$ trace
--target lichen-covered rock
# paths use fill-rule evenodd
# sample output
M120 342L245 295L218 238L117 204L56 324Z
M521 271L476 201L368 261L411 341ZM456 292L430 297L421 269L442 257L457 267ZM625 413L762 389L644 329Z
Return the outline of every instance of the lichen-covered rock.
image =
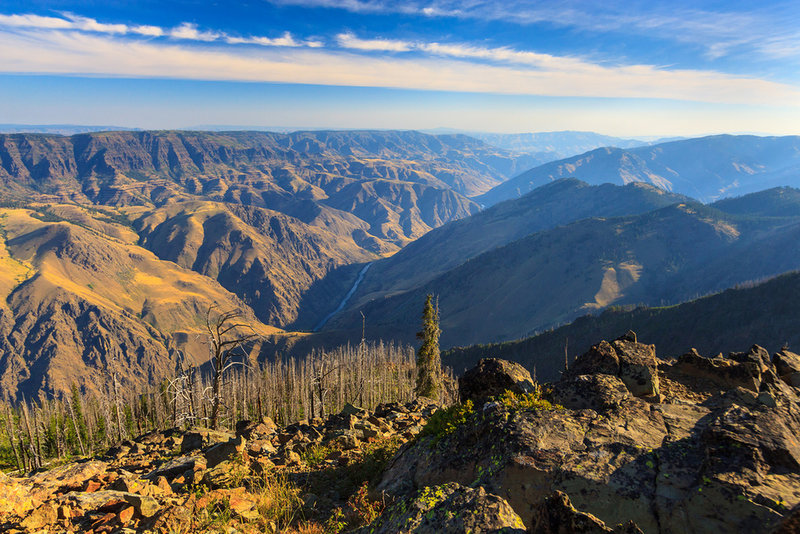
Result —
M216 444L207 449L204 453L208 468L212 468L225 461L231 460L236 461L244 464L248 459L246 447L246 440L240 435L225 442Z
M610 343L604 340L591 347L588 351L577 358L570 368L565 374L565 378L583 375L608 375L617 377L622 381L633 396L644 398L653 401L658 401L660 393L655 347L637 342L635 333L630 332Z
M576 410L589 409L600 412L618 407L623 401L631 396L627 387L618 377L605 374L595 374L591 375L580 375L567 378L554 385L552 396L554 402L568 408Z
M525 533L525 526L520 518L506 501L500 497L488 493L481 487L475 488L465 487L455 483L448 483L443 485L424 488L411 498L397 502L389 507L374 523L358 531L362 534L419 534L464 533L478 534L489 533Z
M758 392L760 384L760 376L756 367L751 363L738 361L721 357L707 358L700 355L694 348L681 356L673 366L687 377L707 380L721 389L729 389L737 387L741 387Z
M620 363L619 377L634 396L657 400L660 394L655 345L648 345L636 342L634 336L633 341L628 336L624 336L612 342Z
M762 532L800 501L800 444L796 429L800 427L800 404L796 390L778 378L773 365L760 369L766 358L756 349L733 358L705 359L694 351L673 364L657 361L651 347L626 339L596 345L553 388L551 400L565 405L567 409L519 408L498 404L491 410L482 410L448 435L423 437L400 451L377 487L395 495L409 495L423 487L452 482L481 487L505 499L530 529L544 501L556 490L568 495L577 510L590 514L609 527L634 521L643 532ZM621 391L622 378L610 372L622 373L623 360L640 366L647 376L658 365L652 385L664 383L669 389L669 404L649 395L643 399Z
M501 359L487 358L480 360L477 366L467 371L459 380L459 391L462 402L470 400L477 404L481 404L490 397L501 395L508 390L517 393L528 393L534 391L535 386L529 372L520 364Z
M194 450L201 449L216 443L226 442L234 438L235 436L227 432L208 429L197 429L186 433L183 438L181 445L181 454L186 454Z

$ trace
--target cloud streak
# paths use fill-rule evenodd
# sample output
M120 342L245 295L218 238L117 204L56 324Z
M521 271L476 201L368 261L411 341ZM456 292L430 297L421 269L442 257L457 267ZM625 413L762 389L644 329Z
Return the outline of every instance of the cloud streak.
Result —
M766 57L782 59L800 47L800 33L795 22L800 15L800 9L791 2L772 7L757 6L748 10L707 10L696 8L694 2L655 3L634 1L619 3L596 0L571 0L555 3L508 0L501 2L489 0L271 0L272 4L335 9L341 9L360 14L398 14L422 17L440 17L503 22L518 25L544 24L588 32L612 32L691 44L702 47L707 58L716 59L733 53L738 50L754 51Z
M52 17L30 14L0 15L0 28L20 31L29 30L60 30L115 35L129 35L155 38L166 37L176 40L207 42L223 41L232 44L245 44L282 47L322 47L322 42L312 40L302 41L295 40L289 32L285 32L282 36L275 38L259 36L242 37L232 36L222 32L202 30L194 23L184 23L172 28L165 28L149 25L132 25L117 23L112 24L100 22L94 19L65 12L61 17Z
M362 41L351 35L348 42L356 48L362 46L358 53L306 47L265 48L261 50L215 43L199 48L175 42L134 39L116 34L72 32L61 29L29 29L22 31L0 33L0 71L10 73L45 74L294 83L324 85L377 87L441 91L548 96L667 99L698 102L798 106L800 91L794 87L769 81L705 71L661 69L647 65L609 67L574 59L502 49L485 49L432 43L408 44L412 51L419 50L436 55L420 57L416 54L387 57L361 52L378 44ZM489 64L467 60L477 57L505 61L509 64ZM404 48L403 40L383 47Z

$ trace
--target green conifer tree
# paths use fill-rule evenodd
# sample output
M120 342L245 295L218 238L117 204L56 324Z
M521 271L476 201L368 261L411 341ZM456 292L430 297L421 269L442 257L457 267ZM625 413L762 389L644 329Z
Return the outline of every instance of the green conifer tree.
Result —
M434 303L434 295L428 294L426 300L422 315L422 330L416 334L417 338L422 340L422 344L418 350L416 362L418 372L415 391L417 395L439 400L442 386L441 359L439 347L439 339L441 332L439 324L438 297Z

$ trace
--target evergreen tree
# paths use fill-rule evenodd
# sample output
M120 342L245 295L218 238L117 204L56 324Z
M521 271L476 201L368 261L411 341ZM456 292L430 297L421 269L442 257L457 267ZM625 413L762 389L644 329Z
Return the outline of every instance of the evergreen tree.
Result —
M417 338L422 340L422 344L418 350L416 362L418 372L415 391L417 395L439 400L442 385L441 370L441 360L439 346L440 329L439 324L438 298L435 303L433 295L429 294L426 299L422 315L422 330L416 334Z

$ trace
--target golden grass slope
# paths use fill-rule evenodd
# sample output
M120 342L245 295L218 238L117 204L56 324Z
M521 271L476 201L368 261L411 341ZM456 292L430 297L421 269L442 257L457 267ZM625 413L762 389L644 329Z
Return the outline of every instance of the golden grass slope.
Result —
M278 329L260 323L244 303L213 280L171 262L160 260L152 253L126 240L136 235L128 229L112 223L108 233L98 230L99 224L83 225L57 219L56 212L71 215L77 220L90 213L74 206L58 206L48 209L46 217L31 209L0 209L4 238L0 263L14 267L0 271L0 287L4 296L0 319L0 381L3 396L15 396L17 392L64 391L74 382L88 389L100 389L107 380L108 370L116 366L124 381L141 385L175 370L173 335L183 339L203 333L207 311L212 305L223 311L240 309L257 333L266 336L277 333ZM208 357L207 349L187 354L190 363L200 363Z

